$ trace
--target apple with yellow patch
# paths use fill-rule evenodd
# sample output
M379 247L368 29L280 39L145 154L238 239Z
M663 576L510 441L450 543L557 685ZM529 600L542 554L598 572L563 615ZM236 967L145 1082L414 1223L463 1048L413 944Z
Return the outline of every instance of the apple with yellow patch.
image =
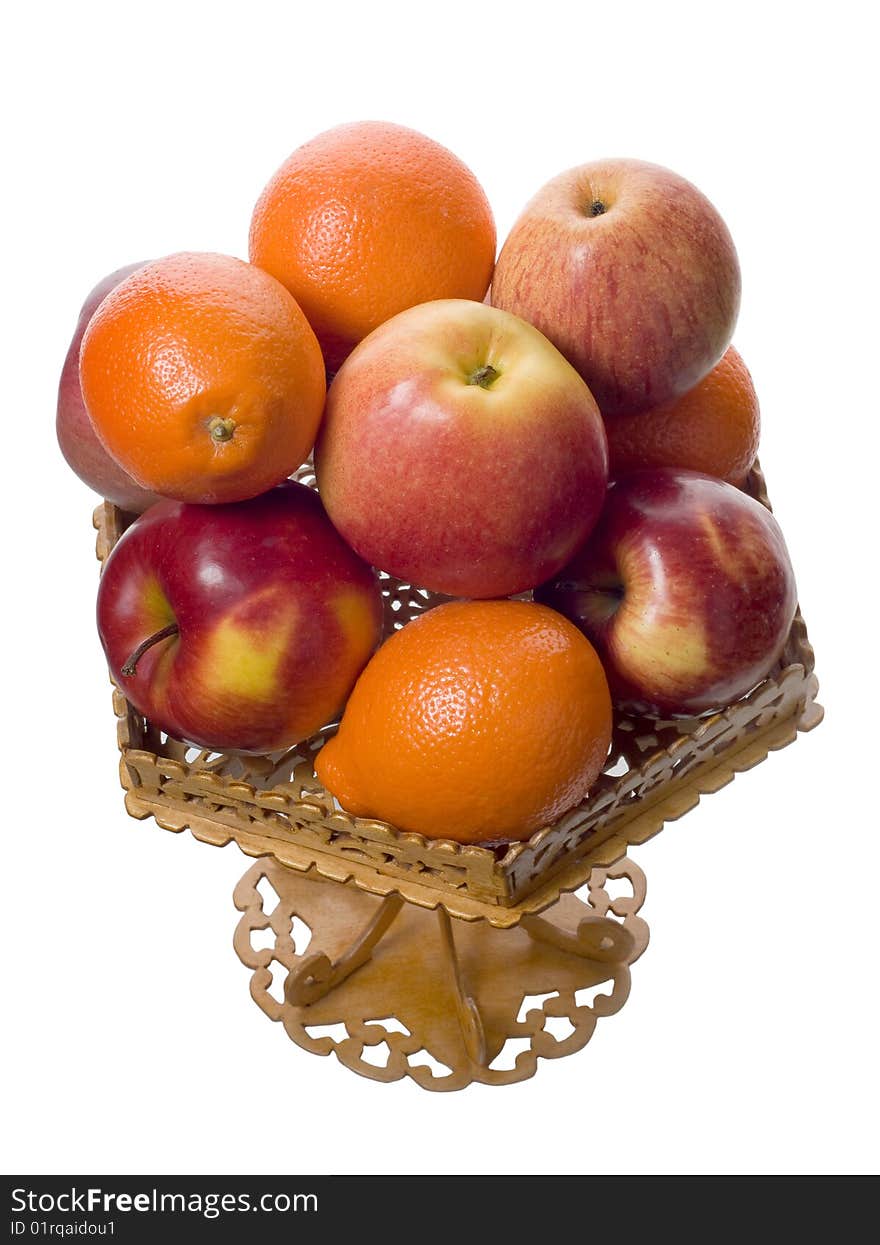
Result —
M339 714L357 677L381 639L383 611L377 576L344 542L331 525L315 491L288 480L253 500L208 506L162 500L150 508L126 531L105 564L98 595L98 628L112 676L136 709L172 736L212 749L257 752L280 750L314 734Z
M798 604L794 576L780 527L768 509L732 485L693 471L661 469L633 472L612 486L603 514L591 538L552 582L543 586L535 596L572 619L595 645L603 661L616 703L629 710L659 714L697 714L727 705L747 693L769 673L781 655Z

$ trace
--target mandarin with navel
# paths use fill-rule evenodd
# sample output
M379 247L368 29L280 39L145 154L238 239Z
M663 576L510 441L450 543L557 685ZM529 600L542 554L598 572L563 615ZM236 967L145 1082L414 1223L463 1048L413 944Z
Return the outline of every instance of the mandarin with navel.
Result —
M201 503L233 502L256 496L291 475L309 455L318 429L327 388L319 345L303 313L287 290L263 270L232 257L206 253L180 253L145 265L116 286L100 305L85 331L80 354L80 378L86 407L99 439L114 459L144 488L177 500Z

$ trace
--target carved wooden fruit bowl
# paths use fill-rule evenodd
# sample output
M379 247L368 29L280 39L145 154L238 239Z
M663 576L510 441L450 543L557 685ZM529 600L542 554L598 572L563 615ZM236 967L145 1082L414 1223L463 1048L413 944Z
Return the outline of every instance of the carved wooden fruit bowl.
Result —
M314 776L313 758L334 727L283 753L259 757L212 753L169 739L136 712L117 689L114 699L127 811L136 818L154 817L159 825L174 832L189 828L197 839L220 846L234 840L251 856L271 856L284 865L380 894L399 893L404 899L466 919L484 918L500 928L516 924L523 912L537 912L586 880L594 864L610 863L695 805L701 795L713 791L820 721L813 656L802 617L797 614L780 665L747 696L726 709L701 718L660 721L617 716L608 764L587 799L552 825L541 829L525 842L498 847L470 846L399 831L386 822L354 817L343 811ZM386 634L446 598L384 576ZM95 511L98 556L103 562L126 525L127 516L106 502ZM751 494L768 505L761 471L755 467L748 482ZM308 484L314 480L307 467L298 476Z

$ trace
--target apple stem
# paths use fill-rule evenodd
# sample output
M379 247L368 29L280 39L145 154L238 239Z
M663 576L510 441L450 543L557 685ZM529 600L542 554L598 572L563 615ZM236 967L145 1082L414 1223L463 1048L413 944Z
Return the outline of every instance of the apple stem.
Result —
M500 374L495 368L487 364L476 369L470 376L467 381L468 385L478 385L487 390Z
M179 634L179 625L175 622L166 626L150 636L138 645L121 668L121 674L129 678L135 674L137 665L144 653L149 649L166 638Z

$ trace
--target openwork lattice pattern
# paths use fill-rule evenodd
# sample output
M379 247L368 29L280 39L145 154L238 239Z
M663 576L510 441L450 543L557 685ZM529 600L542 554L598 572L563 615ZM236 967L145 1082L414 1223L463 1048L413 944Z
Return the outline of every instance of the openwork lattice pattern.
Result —
M493 924L507 926L553 902L560 892L582 884L595 863L608 863L694 806L702 794L716 790L820 720L812 652L801 615L797 616L779 667L747 696L725 710L700 718L663 721L618 716L607 766L587 799L554 824L541 829L525 843L470 846L399 831L387 823L349 816L314 777L313 758L335 726L287 752L260 757L210 753L168 738L133 710L117 689L114 698L127 810L136 818L153 816L160 825L175 832L188 828L201 840L219 845L234 840L251 855L271 855L289 867L353 884L377 894L397 893L422 907L442 906L454 915L472 920L486 915ZM447 598L383 575L386 634ZM106 501L95 513L98 557L103 561L126 525L127 517ZM756 466L747 485L751 494L769 506L761 472ZM305 483L314 483L309 467L299 474Z
M610 869L593 869L581 894L564 894L546 916L525 917L515 929L495 929L486 921L452 921L441 906L435 914L391 894L380 900L351 886L332 887L269 861L255 863L238 883L233 900L242 914L234 938L236 953L251 971L250 994L269 1019L281 1022L290 1040L314 1054L334 1054L349 1070L387 1083L408 1076L426 1090L457 1090L474 1081L501 1086L533 1076L541 1059L564 1057L584 1048L600 1020L621 1010L630 992L630 967L648 944L648 926L638 914L645 899L645 874L626 858Z

